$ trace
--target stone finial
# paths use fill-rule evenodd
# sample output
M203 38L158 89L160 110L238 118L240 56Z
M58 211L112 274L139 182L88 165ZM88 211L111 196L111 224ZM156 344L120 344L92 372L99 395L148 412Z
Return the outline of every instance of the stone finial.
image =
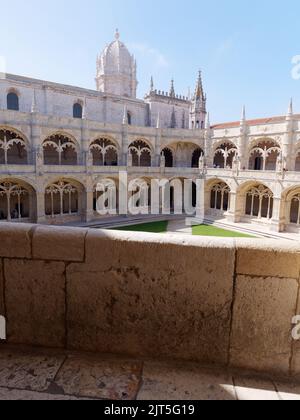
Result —
M36 97L36 93L35 88L33 92L32 102L31 109L31 113L36 113L38 112L37 105Z
M174 84L174 79L172 79L171 82L171 86L169 95L170 97L174 97L176 96Z
M205 127L206 130L210 130L211 127L210 122L210 116L209 111L206 116Z
M158 113L157 120L156 128L159 129L161 128L160 113Z
M150 93L154 92L154 83L153 76L151 76L150 89Z
M120 34L118 29L116 29L115 35L115 39L118 40L120 39Z
M246 109L245 104L242 109L241 122L242 123L244 124L246 121Z
M293 116L293 98L291 98L290 101L288 109L288 114L286 115L290 116Z
M124 108L123 119L123 125L127 125L128 123L127 107L125 104Z

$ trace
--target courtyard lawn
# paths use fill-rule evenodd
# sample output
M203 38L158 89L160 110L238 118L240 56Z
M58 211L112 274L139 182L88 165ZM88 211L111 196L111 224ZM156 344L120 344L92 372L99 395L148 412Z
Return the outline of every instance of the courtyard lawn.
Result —
M142 232L151 233L163 233L167 232L168 222L166 221L162 221L158 222L146 223L143 224L127 226L121 227L113 228L113 230L126 231Z
M225 230L211 225L197 225L199 226L194 226L192 227L192 231L193 235L200 236L220 237L237 238L255 238L255 236L253 236L234 231Z

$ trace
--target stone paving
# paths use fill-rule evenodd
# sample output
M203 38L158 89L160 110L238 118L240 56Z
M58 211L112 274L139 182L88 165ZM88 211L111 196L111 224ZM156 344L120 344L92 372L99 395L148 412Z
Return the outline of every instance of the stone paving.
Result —
M61 350L48 350L0 346L0 400L87 400L91 399L108 400L153 400L157 401L188 400L300 400L300 384L287 379L279 380L269 377L261 378L253 374L242 374L238 372L230 372L217 368L201 367L197 364L173 362L164 362L141 360L130 358L105 355L96 355L84 353L72 353Z

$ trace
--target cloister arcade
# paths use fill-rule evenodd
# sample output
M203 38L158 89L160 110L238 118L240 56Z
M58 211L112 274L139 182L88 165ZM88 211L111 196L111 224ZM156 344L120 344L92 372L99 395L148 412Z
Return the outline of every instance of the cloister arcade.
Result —
M43 143L43 147L44 165L77 165L78 161L78 148L75 141L68 136L63 134L54 134L46 139Z
M275 171L277 163L278 157L280 156L281 150L280 145L275 142L267 139L263 141L259 141L255 144L249 149L249 170Z
M118 136L101 134L92 138L84 147L74 133L61 130L47 135L40 140L40 149L37 144L33 147L21 130L3 125L0 129L0 221L22 221L48 223L59 223L83 221L88 217L95 220L102 216L97 213L97 203L100 198L108 203L111 197L117 196L112 206L117 214L119 209L119 184L117 170L118 165L123 165L126 154ZM203 142L194 143L189 140L162 142L159 155L153 139L131 136L128 143L127 166L133 168L148 168L144 175L139 171L140 177L130 185L133 189L129 196L147 187L147 194L137 203L140 208L150 207L152 203L151 178L160 173L159 162L167 168L175 168L165 174L173 183L170 188L170 212L174 213L182 207L182 195L175 191L177 186L184 181L181 171L182 167L189 178L197 178L200 158L204 157L208 165L205 184L205 209L208 217L229 219L249 223L261 223L272 224L274 217L274 200L280 200L280 228L300 233L300 187L291 187L279 197L272 185L278 181L277 163L283 149L278 139L268 138L263 136L250 142L244 158L250 166L240 171L240 175L234 174L233 163L239 149L237 141L220 139L204 149ZM23 167L33 165L40 153L43 166L39 166L40 175L26 177L26 169L14 170L17 175L11 175L8 166L19 165ZM91 165L95 174L100 170L96 167L106 167L108 171L101 175L106 181L102 190L97 190L97 183L94 179L91 187L87 165ZM300 144L296 143L294 147L294 164L295 172L290 171L291 178L297 180L297 171L300 171ZM247 178L247 171L260 171L260 176L255 181ZM55 166L69 166L69 170L55 170ZM234 183L232 179L237 176L241 178ZM266 186L265 177L271 180ZM274 172L274 177L270 178L269 172ZM205 150L210 154L205 157ZM197 204L194 196L193 205ZM90 160L85 160L89 154ZM83 164L85 168L79 169Z
M0 165L14 165L12 164L21 165L26 165L28 162L28 145L24 137L20 134L13 130L2 128L4 129L0 129Z
M226 142L217 147L217 148L214 153L214 167L223 169L232 168L233 162L233 160L238 151L236 145L235 147L234 143L228 142Z

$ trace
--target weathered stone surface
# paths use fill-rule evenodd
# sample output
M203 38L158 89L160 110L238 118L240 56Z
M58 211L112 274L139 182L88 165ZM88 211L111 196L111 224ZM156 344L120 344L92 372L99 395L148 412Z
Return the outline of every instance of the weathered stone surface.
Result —
M297 323L299 324L295 324L291 325L291 329L297 329L297 331L298 339L293 339L292 347L293 351L293 356L291 362L291 373L295 375L300 375L300 322ZM295 316L299 317L300 315L300 289L299 287L299 292L297 309L295 315ZM300 284L300 278L299 280L299 286Z
M244 239L237 241L237 274L266 277L276 277L293 278L298 279L300 270L300 246L284 242L277 243L273 241L266 240L254 242L252 241L246 243Z
M291 321L295 311L298 288L297 280L291 279L265 278L256 277L238 276L236 286L231 343L231 365L246 368L268 371L276 371L284 373L289 373L289 363L291 355L291 346L292 342L291 333Z
M4 296L4 286L3 269L3 262L1 258L0 261L0 317L1 315L3 316L5 315L5 311Z
M58 227L39 226L36 230L33 236L33 258L36 259L48 260L67 261L83 261L85 252L85 245L84 245L87 229L82 229Z
M296 384L291 381L287 382L282 382L276 381L276 387L278 391L279 396L281 400L288 401L294 400L295 401L300 401L300 383Z
M232 379L229 375L217 372L216 370L202 369L197 366L189 365L183 367L180 363L170 364L155 362L146 362L143 371L143 384L138 395L138 400L156 400L160 401L165 400L169 401L180 400L236 400Z
M16 260L5 260L4 265L6 281L5 287L7 316L7 334L8 342L53 347L62 347L65 343L65 266L63 263L36 261Z
M36 225L24 224L2 223L0 225L0 257L17 258L31 258L31 239L32 231L35 229Z
M51 382L55 377L64 360L64 356L58 356L40 355L28 352L7 351L1 348L0 355L0 387L16 388L25 390L40 391L46 391L48 388Z
M104 352L122 353L137 356L162 356L200 361L226 363L228 356L234 264L235 250L230 244L211 247L210 242L195 241L195 246L177 246L178 240L159 246L162 239L149 242L138 241L117 239L113 241L103 238L103 234L98 235L93 232L87 237L87 265L72 264L67 268L68 292L68 343L71 348Z
M274 384L270 381L248 378L235 377L234 379L235 387L238 399L238 400L243 401L265 401L280 400L279 396L276 391Z
M120 360L101 359L90 357L82 357L70 356L64 364L57 377L55 382L58 388L63 390L64 394L75 395L78 397L87 397L114 400L131 400L136 398L141 379L142 366L142 362L135 362Z
M84 399L79 399L75 397L62 395L55 395L47 393L20 390L4 388L0 388L0 400L3 401L76 401Z

